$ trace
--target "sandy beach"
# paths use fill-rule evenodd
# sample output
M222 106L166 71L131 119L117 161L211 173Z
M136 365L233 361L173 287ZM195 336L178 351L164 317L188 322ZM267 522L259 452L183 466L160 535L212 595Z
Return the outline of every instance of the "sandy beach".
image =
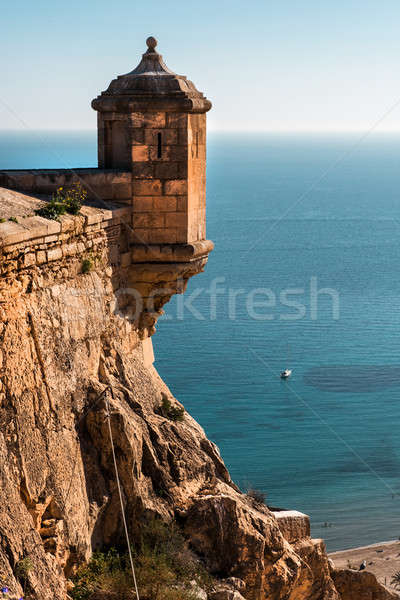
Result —
M366 570L372 572L377 578L379 582L384 584L390 589L399 593L399 590L390 585L390 581L395 573L400 570L400 540L393 540L391 541L383 542L367 546L334 552L329 554L329 558L331 558L337 568L350 567L358 570L361 563L365 560L367 564Z

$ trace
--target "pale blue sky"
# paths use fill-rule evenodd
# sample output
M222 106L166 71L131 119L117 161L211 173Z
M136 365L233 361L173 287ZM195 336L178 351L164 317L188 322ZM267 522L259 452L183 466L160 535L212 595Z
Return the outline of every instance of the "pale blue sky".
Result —
M400 5L399 0L253 0L246 1L228 0L175 1L167 0L87 0L63 2L56 0L2 0L0 29L1 82L0 91L0 129L23 129L22 120L32 129L96 128L96 117L90 106L90 100L107 87L111 78L135 68L145 47L145 38L152 34L160 40L158 48L170 68L189 77L212 100L214 107L209 116L210 129L222 130L369 130L397 101L399 105L379 125L380 130L400 130ZM11 114L4 104L8 105L16 114Z

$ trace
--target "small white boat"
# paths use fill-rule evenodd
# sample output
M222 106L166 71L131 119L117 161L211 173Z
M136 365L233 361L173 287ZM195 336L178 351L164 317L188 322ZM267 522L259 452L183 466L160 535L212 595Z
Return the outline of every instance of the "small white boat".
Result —
M282 379L286 379L290 377L292 373L292 370L290 369L286 369L280 373L280 378Z
M286 379L290 377L292 373L292 370L287 368L280 373L280 378L282 379ZM289 362L289 343L287 346L287 358L285 362L286 362L287 365Z

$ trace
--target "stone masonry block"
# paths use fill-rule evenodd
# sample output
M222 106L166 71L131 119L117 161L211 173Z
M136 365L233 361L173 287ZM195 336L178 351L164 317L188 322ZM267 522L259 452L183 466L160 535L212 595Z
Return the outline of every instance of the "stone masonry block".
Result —
M137 180L133 182L133 196L148 196L152 195L154 196L161 195L162 191L162 186L160 180L155 179L153 180Z
M64 232L69 232L74 231L75 221L75 220L72 216L68 215L61 215L59 218L61 226L61 232L66 233Z
M176 179L179 174L179 164L176 162L161 162L154 165L155 176L160 179Z
M58 235L50 235L45 237L44 241L46 244L50 244L55 242L58 241L59 237Z
M61 247L57 247L55 248L49 249L47 253L48 262L58 260L62 258L62 251Z
M204 113L202 114L196 113L192 113L188 115L188 120L189 126L193 129L198 130L205 126L205 117Z
M149 112L144 114L144 126L147 128L164 128L166 125L166 114L163 112L153 111L155 112Z
M45 263L47 259L46 254L47 253L43 250L39 250L36 254L37 263L40 264L41 264Z
M113 187L113 199L128 198L132 197L132 188L131 184L115 184Z
M111 199L113 196L113 184L105 184L103 185L91 185L86 187L88 194L88 199L96 199L100 201L103 199Z
M60 186L64 186L66 183L66 178L64 174L58 173L41 173L39 172L35 179L35 184L36 188L53 188L55 189Z
M176 211L179 212L186 212L188 207L188 201L187 196L177 196L176 201Z
M188 115L185 113L167 113L167 127L170 128L186 128L188 123Z
M139 196L134 198L133 207L134 212L142 212L151 211L153 207L153 197L151 196L145 196L141 197Z
M148 160L149 154L149 147L146 145L133 145L131 149L131 153L132 159L133 162L138 161L144 161Z
M36 262L36 257L35 252L28 252L24 257L24 267L28 267L34 265Z
M175 212L177 209L177 201L176 197L170 196L163 196L154 198L153 206L155 211L168 212L170 211Z
M145 120L144 114L140 112L134 112L130 114L130 118L131 126L134 128L140 128L144 126Z
M3 246L13 244L17 244L21 243L25 240L30 238L30 232L25 229L20 225L12 222L0 223L0 240Z
M178 144L182 146L188 146L189 143L188 138L188 132L186 128L179 128L178 130L177 128L178 136Z
M151 230L151 243L169 243L173 244L177 242L177 232L176 228L165 228L159 229Z
M105 121L127 121L128 118L126 114L121 113L113 111L114 112L111 112L103 113L102 118Z
M77 254L78 250L77 244L75 243L65 245L62 249L63 251L63 256L72 256L76 254Z
M129 131L130 133L130 140L132 144L133 145L137 145L146 144L150 143L145 140L145 134L146 130L144 128L140 127L131 127Z
M151 162L146 161L144 162L134 162L132 165L132 175L133 179L139 179L152 178L154 175L154 168Z
M184 145L177 145L175 146L170 146L170 160L185 161L189 160L188 159L188 147Z
M188 218L186 214L182 213L173 212L169 213L166 213L165 218L165 226L168 228L172 227L181 228L185 228L187 225Z
M133 221L134 227L139 229L144 228L160 228L164 227L164 214L142 213L138 213L134 215Z
M190 241L186 227L182 229L180 229L176 230L176 243L186 243Z
M186 179L188 175L188 161L186 160L184 161L179 161L178 166L178 175L177 179Z
M113 173L107 173L105 177L110 176L111 178L111 182L112 184L125 183L130 183L131 181L131 174L130 170L125 172Z
M146 244L152 241L152 230L142 228L142 229L136 228L138 229L134 229L133 236L133 241L136 243L142 244Z
M172 180L170 181L166 181L164 184L164 190L166 195L183 195L187 193L187 181L185 180Z

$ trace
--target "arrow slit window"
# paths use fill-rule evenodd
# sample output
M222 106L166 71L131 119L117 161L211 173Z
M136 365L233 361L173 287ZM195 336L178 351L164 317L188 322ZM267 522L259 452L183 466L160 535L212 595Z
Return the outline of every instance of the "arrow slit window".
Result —
M162 135L163 134L159 133L157 135L157 157L158 159L162 158Z

